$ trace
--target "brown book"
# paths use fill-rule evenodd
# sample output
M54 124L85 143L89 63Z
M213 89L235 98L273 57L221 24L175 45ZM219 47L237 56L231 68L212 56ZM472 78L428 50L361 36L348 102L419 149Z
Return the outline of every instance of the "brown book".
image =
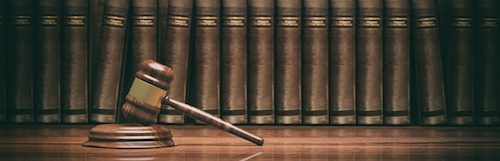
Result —
M446 108L444 86L442 59L440 41L439 29L438 4L437 0L412 0L413 20L413 41L412 41L416 67L417 105L420 111L420 123L423 125L440 125L446 123Z
M451 125L474 125L474 59L475 55L474 40L474 23L473 0L453 0L447 2L448 9L447 16L448 22L442 27L448 30L447 37L447 90L446 99L447 97L448 123Z
M34 122L34 94L33 96L34 72L33 60L34 54L34 23L36 22L34 16L34 1L28 0L17 0L13 1L10 1L10 20L9 35L10 33L9 41L13 44L10 44L10 51L8 59L9 68L8 83L8 91L9 95L7 95L8 114L9 114L8 118L9 122L16 123L30 123Z
M357 68L356 77L357 123L365 125L381 124L383 123L382 116L383 98L382 91L383 70L382 66L383 52L383 32L382 28L383 6L383 0L357 0L358 9L357 38Z
M38 0L36 6L37 10L36 27L36 53L35 70L36 68L34 85L35 89L34 91L35 97L35 114L36 122L41 123L58 123L61 121L60 110L61 106L60 101L60 75L61 29L61 0Z
M276 106L276 124L299 124L302 122L301 117L301 42L301 12L302 8L301 0L276 0L276 19L275 38L276 44L275 49L276 61L275 72L276 78L275 82L276 86L275 90Z
M63 15L61 21L63 25L62 32L62 39L61 72L61 95L62 117L62 123L88 123L89 91L89 40L88 35L89 23L88 2L80 0L63 0Z
M500 99L497 98L500 94L500 84L498 81L500 77L499 71L500 67L500 20L500 15L499 11L500 7L500 2L496 0L481 0L479 1L474 1L478 4L476 10L478 14L476 42L477 42L477 59L475 68L476 70L476 78L475 82L476 86L476 120L479 125L500 125Z
M274 123L274 1L268 0L249 0L248 3L249 18L248 27L248 84L248 113L249 123L254 124L270 124Z
M93 95L90 118L91 121L101 123L112 123L116 122L116 114L120 99L120 91L123 69L122 69L126 45L126 39L127 23L129 0L108 0L105 4L102 30L100 51L96 59L96 67L93 91Z
M410 18L410 0L385 0L384 23L384 36L383 73L383 96L384 124L389 125L405 125L410 124Z
M307 0L303 2L303 16L302 47L303 51L302 56L302 110L303 120L304 124L329 124L328 109L328 52L328 8L329 10L328 0Z
M169 97L176 100L183 102L187 101L188 73L189 75L188 65L190 51L191 31L193 0L169 0L168 5L168 12L165 42L159 45L163 50L160 54L160 60L173 69L175 73L169 91ZM185 121L185 117L181 113L176 111L167 105L163 104L159 117L159 122L162 123L183 124Z
M329 87L330 123L333 124L356 124L356 98L355 81L356 67L356 19L356 0L330 0L330 32L329 73L330 80Z
M132 59L131 64L130 77L134 78L140 64L145 60L149 59L156 60L157 56L157 41L156 32L158 23L157 14L157 0L132 0L132 6L131 10L132 14L131 19L130 38L131 58ZM134 80L129 80L129 85Z
M221 17L222 24L221 28L221 80L220 84L221 104L221 115L224 120L234 124L242 124L247 123L247 52L247 0L222 0L221 6L222 10Z
M219 85L219 80L220 74L219 69L219 42L220 20L219 21L220 13L220 0L194 0L194 11L193 48L191 65L192 69L192 77L190 91L190 102L195 106L215 116L220 116Z

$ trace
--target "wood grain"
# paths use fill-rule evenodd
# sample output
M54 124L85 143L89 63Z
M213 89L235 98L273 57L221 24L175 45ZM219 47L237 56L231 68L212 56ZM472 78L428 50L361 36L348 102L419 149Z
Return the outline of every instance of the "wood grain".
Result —
M147 149L134 149L122 150L84 147L80 145L87 140L88 131L93 125L46 125L42 126L34 125L0 126L0 160L141 160L280 160L435 160L500 160L500 128L460 127L388 127L363 126L359 127L342 126L338 127L315 126L241 126L242 128L265 138L267 143L262 147L256 146L246 141L211 127L201 125L183 126L168 126L172 131L174 139L178 146L169 148Z

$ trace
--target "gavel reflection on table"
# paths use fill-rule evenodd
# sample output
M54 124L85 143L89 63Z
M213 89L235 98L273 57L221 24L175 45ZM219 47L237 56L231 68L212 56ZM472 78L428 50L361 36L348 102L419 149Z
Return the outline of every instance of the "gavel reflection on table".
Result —
M173 78L173 73L172 69L165 65L160 64L152 60L144 60L141 64L127 96L121 110L124 116L127 120L135 122L140 124L106 124L98 125L90 130L89 135L89 140L82 145L95 147L116 148L151 148L169 146L174 146L175 144L172 139L172 136L169 129L161 125L152 125L156 120L156 116L160 113L162 103L172 107L183 114L200 121L245 139L257 145L263 145L264 141L262 138L252 134L195 107L169 98L168 93L170 82Z

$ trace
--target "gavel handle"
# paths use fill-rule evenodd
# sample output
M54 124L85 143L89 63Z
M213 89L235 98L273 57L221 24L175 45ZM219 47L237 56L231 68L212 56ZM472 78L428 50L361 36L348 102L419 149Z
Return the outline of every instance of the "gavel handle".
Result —
M208 113L197 108L181 102L171 99L170 100L167 95L167 97L165 97L163 102L177 110L182 113L190 117L203 122L205 123L213 126L245 139L257 145L262 146L264 142L263 138L260 137L252 134L231 124L223 120Z

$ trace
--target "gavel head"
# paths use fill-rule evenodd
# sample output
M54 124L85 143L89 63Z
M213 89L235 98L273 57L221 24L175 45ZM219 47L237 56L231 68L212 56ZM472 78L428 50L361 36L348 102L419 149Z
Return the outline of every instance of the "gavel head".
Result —
M147 125L154 123L161 109L161 103L165 96L167 96L170 82L173 78L173 73L172 69L165 65L160 64L152 60L146 60L141 63L139 68L136 73L135 78L125 99L125 102L122 107L122 111L123 115L127 120Z

